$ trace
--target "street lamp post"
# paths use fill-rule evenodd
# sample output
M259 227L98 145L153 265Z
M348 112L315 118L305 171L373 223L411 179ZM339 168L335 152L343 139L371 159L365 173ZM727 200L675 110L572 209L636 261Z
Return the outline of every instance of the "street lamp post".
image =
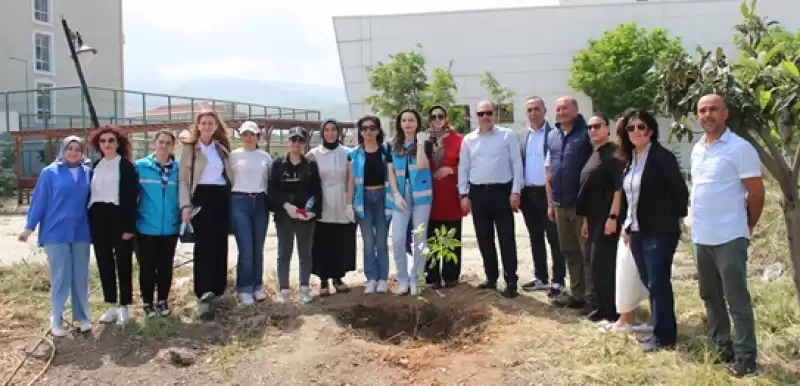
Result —
M84 75L81 61L87 63L97 54L97 50L84 44L81 36L79 32L70 30L66 19L62 17L61 22L66 37L72 60L73 60L80 83L83 95L87 104L93 127L96 128L100 127L99 120L93 103L89 91Z
M29 73L30 69L28 60L24 58L17 57L13 57L13 56L8 59L23 63L25 71L24 72L24 77L25 87L24 87L26 107L25 110L25 117L28 121L28 127L29 125L31 104L30 103L30 91Z

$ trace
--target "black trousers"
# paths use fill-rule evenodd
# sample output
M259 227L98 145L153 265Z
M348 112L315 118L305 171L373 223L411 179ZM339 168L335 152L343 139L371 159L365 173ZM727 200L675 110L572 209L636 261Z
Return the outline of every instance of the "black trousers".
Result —
M132 305L132 266L133 240L122 240L123 233L120 224L121 213L119 206L109 203L98 202L93 204L89 210L90 230L105 302L125 306Z
M565 285L566 267L565 260L560 248L556 223L547 217L548 206L545 187L527 187L522 190L521 199L521 208L526 226L529 234L534 270L534 277L544 283L555 283ZM550 252L552 259L552 276L549 275L547 259L547 252L545 246L545 234L550 247Z
M217 185L197 185L192 201L195 207L202 207L192 221L196 239L194 246L194 259L193 266L195 295L199 298L209 292L217 296L223 295L227 287L228 251L228 237L230 226L230 209L231 195L230 190L227 186Z
M479 249L483 261L486 278L488 282L496 282L499 276L498 259L494 241L496 227L500 248L500 252L503 264L504 276L507 286L516 287L518 279L517 274L517 250L515 238L515 231L514 216L510 204L510 198L512 183L503 184L470 185L469 198L470 198L473 221Z
M350 223L327 223L317 221L315 225L311 255L312 255L312 274L316 275L322 280L344 278L347 272L356 270L357 243L356 238L356 224Z
M619 315L616 310L615 300L616 266L616 258L619 236L619 230L610 235L605 235L604 230L607 216L601 216L597 218L587 217L589 236L587 247L591 262L591 273L593 285L593 295L592 304L598 312L600 316L609 321L616 321Z
M154 293L157 287L157 301L167 301L171 287L176 244L178 239L177 235L155 236L141 234L137 236L137 255L140 271L139 280L142 302L146 304L152 304Z
M456 283L459 281L461 272L462 248L460 246L455 248L454 252L457 258L456 263L450 260L441 262L433 266L427 265L426 284L442 284L442 280L446 283ZM462 219L449 221L433 220L429 220L427 228L427 238L435 236L435 230L443 226L448 229L455 229L455 238L461 242L462 236Z

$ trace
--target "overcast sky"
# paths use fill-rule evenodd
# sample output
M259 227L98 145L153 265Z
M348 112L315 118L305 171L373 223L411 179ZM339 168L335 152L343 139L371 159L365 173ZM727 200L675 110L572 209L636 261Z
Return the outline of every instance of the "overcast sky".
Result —
M232 77L264 81L334 85L342 83L341 73L331 17L344 15L401 13L494 8L532 5L555 4L558 0L337 0L124 0L126 83L134 85L145 79L149 82L158 81L184 81L200 77Z

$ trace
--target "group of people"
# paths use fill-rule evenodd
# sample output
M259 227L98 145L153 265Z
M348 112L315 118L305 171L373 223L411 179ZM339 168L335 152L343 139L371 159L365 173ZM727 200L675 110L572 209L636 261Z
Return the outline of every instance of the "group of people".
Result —
M461 247L453 250L457 258L430 264L423 253L427 239L443 226L461 240L462 218L471 213L486 276L479 288L497 290L500 272L494 234L497 230L506 298L518 297L518 289L547 292L555 306L577 309L608 331L651 331L643 346L646 351L674 348L678 337L670 270L689 203L689 192L675 155L659 143L658 122L648 111L630 109L616 123L618 142L610 141L610 119L598 113L585 120L574 97L562 97L556 103L556 124L548 123L543 98L531 97L524 104L530 127L517 132L495 125L496 106L487 101L476 104L478 128L463 137L451 127L445 106L430 107L426 127L419 111L406 108L396 116L394 138L387 140L379 118L369 115L357 120L358 145L351 148L342 145L343 129L335 119L321 122L322 144L305 153L310 134L300 126L289 130L287 155L275 158L258 148L260 129L254 122L246 122L237 130L243 147L232 151L226 127L215 112L199 113L177 159L173 154L177 139L169 130L156 134L154 154L133 161L130 142L116 126L96 129L88 142L103 155L90 167L83 163L84 141L78 137L65 137L57 160L41 171L21 240L26 240L36 227L50 265L53 336L64 336L63 307L71 296L73 317L84 332L91 329L88 305L89 246L93 244L105 300L109 306L99 322L124 324L129 320L132 301L132 254L137 254L143 312L147 317L170 315L169 296L177 239L194 243L194 285L198 316L208 315L227 286L228 234L233 234L237 243L236 290L242 305L267 300L263 280L263 250L271 212L277 231L278 302L291 302L289 271L295 240L298 248L300 301L311 302L310 275L321 278L320 296L350 291L342 278L356 267L356 226L361 230L366 294L389 292L389 226L399 294L417 295L424 289L458 286L461 266ZM752 307L746 281L747 244L763 208L764 192L758 156L751 144L726 128L727 107L721 96L708 94L698 105L698 117L706 133L692 150L692 234L702 297L706 304L712 341L738 376L755 372L756 348ZM634 325L634 309L619 309L617 300L620 281L641 281L649 291L652 325ZM521 211L529 233L534 269L532 282L518 285L514 217ZM620 246L630 252L638 276L619 278L617 263ZM545 236L551 249L552 276L548 267ZM733 318L736 336L732 338L726 304Z

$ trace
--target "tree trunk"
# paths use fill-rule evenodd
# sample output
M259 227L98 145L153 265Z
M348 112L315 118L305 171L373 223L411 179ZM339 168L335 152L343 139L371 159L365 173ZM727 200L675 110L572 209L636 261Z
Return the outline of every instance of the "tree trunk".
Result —
M800 301L800 203L796 198L796 193L794 200L785 200L783 209L786 228L790 259L793 267L793 276L796 288L799 303Z

